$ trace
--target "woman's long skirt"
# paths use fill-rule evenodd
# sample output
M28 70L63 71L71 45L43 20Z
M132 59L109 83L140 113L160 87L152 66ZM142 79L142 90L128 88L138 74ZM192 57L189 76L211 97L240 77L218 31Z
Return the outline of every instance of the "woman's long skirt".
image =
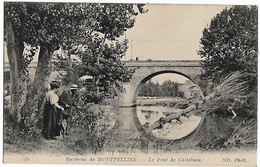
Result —
M44 106L43 123L43 132L42 130L43 136L47 139L52 139L57 136L59 136L59 131L57 119L57 111L55 106L50 104L51 103L46 102L45 106Z

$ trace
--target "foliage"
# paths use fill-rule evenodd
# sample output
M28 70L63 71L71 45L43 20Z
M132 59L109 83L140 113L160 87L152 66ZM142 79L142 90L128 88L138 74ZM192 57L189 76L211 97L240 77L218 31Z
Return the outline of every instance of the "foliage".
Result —
M222 114L219 114L220 110L217 112L212 112L206 115L203 123L197 134L192 135L193 140L193 144L196 144L200 149L207 150L233 150L237 148L256 148L257 142L256 138L257 134L256 124L256 120L253 116L242 117L238 117L231 121L229 117L232 114L222 111Z
M247 124L243 125L242 122L245 122L245 118L237 127L230 136L224 144L225 146L230 148L231 147L252 146L250 147L254 146L253 147L257 145L257 124L255 119L249 121L249 124Z
M120 90L122 90L121 83L130 81L133 71L128 69L124 65L121 61L121 59L126 51L127 47L127 40L121 41L118 38L123 35L126 30L131 28L134 26L135 18L138 14L134 7L134 4L90 4L93 11L92 22L93 26L89 30L88 38L80 43L71 46L70 48L64 47L67 51L67 55L63 56L57 56L57 61L55 61L56 69L60 71L70 71L64 76L64 80L71 82L75 82L75 77L78 78L86 75L93 76L92 84L86 83L81 83L86 87L85 100L97 103L104 99L104 98L111 97L111 92L115 91L115 87ZM143 5L137 5L139 12L144 14ZM70 57L75 56L79 59L74 62ZM89 88L88 85L92 85Z
M167 80L169 81L164 81L161 86L159 83L154 84L156 83L151 82L151 79L149 82L144 84L139 93L139 96L148 96L157 97L159 96L164 97L168 96L173 97L183 97L184 95L184 93L180 91L179 90L178 88L179 84L173 81Z
M196 81L194 82L196 82L198 86L201 90L204 96L206 96L210 93L211 93L214 86L211 82L210 80L205 81L205 79L201 79L201 77L198 77Z
M233 6L233 7L224 9L221 13L217 14L211 21L211 25L203 30L203 35L200 41L201 45L202 45L199 51L200 56L204 59L202 64L205 72L202 76L210 80L213 84L209 85L211 92L209 92L205 103L201 105L201 109L207 111L218 111L220 110L229 112L234 111L241 116L246 116L249 114L256 115L257 111L256 105L257 103L257 63L258 41L258 10L257 6Z
M258 10L257 6L233 6L233 7L225 9L214 17L211 21L210 26L205 28L203 31L203 35L200 41L201 46L198 53L204 59L202 65L205 70L204 77L212 79L214 83L220 82L220 78L232 72L242 70L252 74L256 77L257 73L257 64L258 42Z
M84 107L86 108L80 109L74 109L72 113L68 123L70 125L70 129L71 135L70 133L69 138L65 139L68 147L74 151L78 153L82 153L88 151L96 152L103 148L107 133L110 128L110 125L109 118L107 118L103 110L102 110L96 105L88 105Z
M115 87L119 89L119 90L122 88L121 85L122 82L129 82L132 76L133 71L128 69L121 61L123 54L126 50L125 45L127 44L123 43L116 42L116 45L110 44L110 47L107 43L104 47L105 49L103 52L102 56L100 56L100 59L99 64L96 63L97 57L94 53L94 55L90 56L89 52L90 52L94 51L92 50L85 51L81 57L82 59L82 68L79 72L79 76L87 75L93 76L92 84L93 82L96 87L90 86L92 87L86 87L87 91L88 91L87 94L92 94L94 98L95 97L96 93L98 87L99 89L99 94L96 98L98 103L98 101L111 96L111 91L114 91ZM85 82L84 85L85 85L89 84ZM97 80L99 81L97 84Z
M4 115L2 116L4 116L3 121L3 142L8 144L12 144L13 143L17 140L15 136L13 135L17 133L14 133L15 129L14 126L14 122L13 117L11 117L8 113L10 109L10 105L8 100L4 99L7 97L4 97L3 106L3 111Z
M76 4L54 3L37 3L15 2L5 2L5 32L12 32L7 34L6 33L7 48L12 48L12 46L15 46L16 54L14 54L8 49L8 54L10 65L10 72L12 80L11 81L12 99L19 97L18 100L12 102L11 106L14 106L21 101L20 99L26 99L21 111L21 118L26 120L22 120L22 129L31 122L32 126L33 126L35 120L32 114L38 111L38 106L41 106L38 101L44 92L44 87L51 70L50 64L51 55L53 51L59 48L61 44L72 39L73 35L77 36L79 32L85 32L86 28L90 23L81 22L82 25L86 25L82 29L79 18L87 20L87 16L88 10L81 10L88 7L88 4ZM39 52L38 61L34 82L30 87L26 97L21 86L25 81L23 71L27 72L26 68L36 53L37 48ZM20 108L14 108L15 112L19 113ZM29 129L26 128L28 132L32 130L30 125ZM14 71L12 70L18 68L18 70ZM16 85L12 83L18 83ZM18 91L14 90L18 88Z
M207 135L199 143L201 147L208 149L220 149L226 147L231 148L249 144L256 144L255 136L256 136L255 122L249 125L245 125L244 118L250 117L252 121L256 118L257 110L257 63L258 41L258 10L257 6L233 6L233 7L225 9L214 17L211 21L210 26L205 28L203 31L203 35L200 41L201 47L198 53L204 59L202 64L205 71L201 78L208 79L212 84L207 85L207 95L204 102L199 105L199 110L206 112L208 119L213 119L218 118L218 122L215 126L215 128L208 129L208 127L204 129ZM208 122L214 127L214 120ZM234 119L233 111L238 115Z
M221 83L217 85L209 95L205 97L205 101L201 104L200 103L199 109L208 113L210 112L219 111L219 110L231 112L231 110L240 113L238 114L244 116L250 114L254 115L256 110L256 96L251 94L250 85L250 81L247 80L247 73L239 71L236 72L234 72L227 76L223 78Z
M19 39L28 44L34 46L40 46L43 44L48 44L51 49L55 50L59 48L61 44L69 41L73 41L77 37L87 33L83 31L88 30L88 27L91 27L91 22L87 19L91 12L90 4L84 3L52 3L48 2L44 3L8 2L6 2L5 5L6 18L12 23L16 35Z
M27 71L27 67L35 55L37 50L39 51L38 62L34 82L30 87L26 97L19 90L12 91L12 97L19 97L16 101L12 100L12 106L19 102L21 98L26 99L21 111L21 134L27 134L32 137L33 132L38 130L34 126L38 120L37 116L42 105L38 103L44 93L44 87L51 70L51 63L52 53L61 47L66 52L69 57L76 52L75 47L86 46L91 47L89 54L92 50L93 54L98 53L98 57L102 63L109 64L101 59L104 51L113 51L107 55L114 57L110 54L117 54L117 56L122 53L118 47L120 45L115 45L116 49L111 45L104 46L105 39L113 40L121 35L128 29L134 26L135 17L138 13L134 11L134 4L105 4L83 3L54 3L48 2L44 3L24 2L5 2L5 6L4 10L5 14L4 20L5 24L5 38L7 42L8 54L12 76L17 75L17 77L11 77L13 80L11 85L12 89L20 89L20 85L16 85L16 83L21 84L19 79L24 77L21 72ZM77 80L74 76L70 62L68 72L69 82ZM125 72L122 66L117 58L115 68L120 68ZM104 83L101 76L99 84L106 84L102 87L107 89L107 81ZM98 33L106 33L105 37L101 38L96 37ZM144 12L141 5L137 5L140 12ZM95 68L103 65L97 61ZM22 55L26 44L27 52ZM12 47L15 47L16 53L12 52ZM13 109L19 114L19 108ZM102 45L98 46L100 41L102 41ZM19 68L15 71L11 69ZM110 63L115 63L110 60ZM121 77L125 77L123 74Z
M143 13L146 11L141 7L145 6L141 4L135 5L138 7L138 11L137 12L134 8L135 4L113 4L105 3L103 4L96 4L98 5L94 8L96 14L95 19L96 17L96 25L97 25L94 30L101 33L105 34L106 38L110 40L114 40L119 37L123 35L123 34L126 30L131 28L134 26L135 18L138 14L138 12Z
M4 113L3 122L3 136L4 150L7 151L22 152L26 150L27 151L34 151L39 148L39 146L41 143L40 137L38 136L30 136L26 135L26 136L21 135L22 132L17 127L17 121L15 118L8 114L10 109L10 101L8 100L4 100L3 113Z

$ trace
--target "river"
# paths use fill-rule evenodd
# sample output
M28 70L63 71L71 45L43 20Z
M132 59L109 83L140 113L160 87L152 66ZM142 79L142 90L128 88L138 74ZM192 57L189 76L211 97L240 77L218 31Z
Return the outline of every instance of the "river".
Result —
M120 127L121 129L126 130L130 130L134 131L137 130L137 126L141 124L142 125L149 123L148 124L150 125L162 117L164 117L168 113L179 112L182 110L180 109L176 109L168 107L158 106L136 106L138 107L116 108L118 109L107 107L106 111L110 111L110 113L114 113L115 114L115 118L119 121ZM181 116L180 118L181 124L180 122L176 120L172 120L171 122L163 124L163 126L157 129L152 130L152 135L160 139L164 139L173 140L180 139L188 135L196 129L200 123L202 119L200 116L192 115L188 117Z

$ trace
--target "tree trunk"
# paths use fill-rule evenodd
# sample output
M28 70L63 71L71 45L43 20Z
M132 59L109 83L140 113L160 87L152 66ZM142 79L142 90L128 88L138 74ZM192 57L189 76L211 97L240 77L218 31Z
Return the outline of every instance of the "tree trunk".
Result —
M35 117L35 116L39 115L38 107L40 109L42 104L38 104L39 100L44 96L44 92L47 84L47 81L51 73L52 66L51 59L52 61L51 56L52 52L49 48L48 45L42 45L40 49L38 60L37 69L36 67L35 77L32 86L27 95L25 104L22 109L22 112L26 113L25 115L29 116L31 122ZM40 100L42 102L43 100Z
M196 112L196 106L197 105L193 104L191 105L187 108L182 111L177 113L175 112L174 112L167 116L163 117L162 117L158 120L154 122L154 123L150 125L148 129L146 129L146 132L149 133L153 130L159 127L168 122L170 122L175 119L179 121L181 124L180 117L183 116L187 116L185 115L191 112Z
M7 20L5 23L5 28L7 40L7 51L9 64L10 72L10 79L11 99L11 103L10 114L19 120L20 118L20 112L19 114L22 104L23 100L22 99L25 88L25 84L23 81L23 77L25 77L24 73L23 72L24 68L23 61L23 52L24 48L23 41L16 39L11 23Z

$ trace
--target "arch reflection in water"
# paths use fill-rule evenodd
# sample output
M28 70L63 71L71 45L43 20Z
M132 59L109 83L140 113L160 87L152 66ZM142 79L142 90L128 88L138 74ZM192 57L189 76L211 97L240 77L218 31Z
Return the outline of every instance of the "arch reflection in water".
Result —
M198 86L189 78L184 75L177 74L171 73L166 73L162 74L158 74L154 76L149 76L150 81L144 80L139 84L139 92L137 100L137 116L139 120L141 125L147 129L146 132L151 134L157 138L169 140L175 140L183 138L188 135L192 133L200 124L202 117L195 114L197 110L197 105L202 102L203 96L202 92Z
M202 119L200 116L192 115L188 117L181 116L179 121L175 120L175 119L156 128L151 131L152 135L158 138L162 139L173 140L180 139L188 135L194 131L199 125ZM169 107L155 106L138 106L140 107L136 107L137 116L140 122L140 124L144 126L146 124L151 125L162 117L164 117L168 114L175 112L177 113L182 111L180 110L182 109L174 109Z

